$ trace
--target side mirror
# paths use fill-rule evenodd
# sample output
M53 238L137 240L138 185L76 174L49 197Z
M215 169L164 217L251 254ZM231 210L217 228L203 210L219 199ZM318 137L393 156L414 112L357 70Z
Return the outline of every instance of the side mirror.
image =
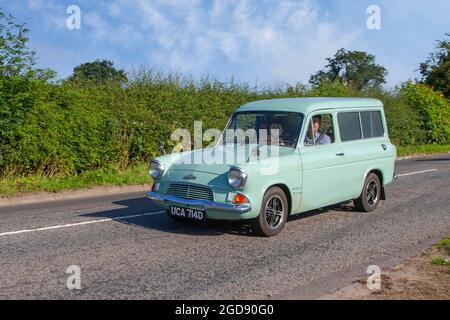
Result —
M165 155L167 154L165 148L165 142L162 140L160 140L160 144L159 147L161 152Z

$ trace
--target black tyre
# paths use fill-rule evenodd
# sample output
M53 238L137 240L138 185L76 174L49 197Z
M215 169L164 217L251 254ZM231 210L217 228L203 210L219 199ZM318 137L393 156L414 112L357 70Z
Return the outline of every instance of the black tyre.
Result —
M354 200L355 210L363 212L369 212L374 211L377 207L379 203L381 196L381 185L379 177L374 173L370 173L366 178L364 184L360 197Z
M265 193L259 215L253 222L252 228L256 234L267 237L275 236L282 231L287 220L288 214L288 203L287 198L283 190L278 187L272 187Z

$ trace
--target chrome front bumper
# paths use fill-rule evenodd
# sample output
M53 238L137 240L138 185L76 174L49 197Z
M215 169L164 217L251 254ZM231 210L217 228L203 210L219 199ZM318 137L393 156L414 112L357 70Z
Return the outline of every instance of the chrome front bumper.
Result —
M238 205L234 204L220 203L214 202L207 200L200 200L188 199L180 198L175 196L162 194L153 192L149 192L147 195L148 198L158 203L171 203L176 205L185 206L198 206L203 208L207 210L208 209L229 212L242 214L248 212L252 209L250 204L244 204Z

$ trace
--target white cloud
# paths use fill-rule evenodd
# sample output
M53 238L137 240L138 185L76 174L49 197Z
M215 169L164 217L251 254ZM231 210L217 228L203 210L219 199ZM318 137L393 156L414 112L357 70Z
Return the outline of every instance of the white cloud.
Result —
M3 9L31 27L30 39L49 46L38 50L38 56L50 66L65 74L71 70L75 59L57 59L66 56L65 49L85 59L109 57L122 67L144 65L162 70L169 68L196 76L207 72L221 80L233 75L238 79L253 82L257 79L262 83L306 82L311 74L322 68L326 63L325 58L331 56L341 47L352 50L362 50L375 54L379 63L387 67L390 72L387 84L392 85L404 79L417 76L416 70L420 62L424 61L434 45L434 40L441 39L448 30L447 15L450 4L449 0L438 0L432 7L426 0L400 0L396 1L378 0L382 11L382 31L367 31L365 26L366 8L372 2L365 0L351 6L345 3L313 0L102 0L95 1L43 0L1 1ZM82 16L82 29L74 31L66 29L66 7L70 4L80 5Z
M125 13L122 11L121 7L118 3L114 2L112 3L108 3L107 7L107 11L110 16L115 17L120 17L120 16Z
M43 27L47 30L62 30L66 28L66 21L65 8L62 4L55 2L51 0L46 1L38 0L29 0L26 4L27 9L34 13L36 15L38 15Z
M37 9L41 7L42 7L42 0L29 0L27 4L28 8L31 9Z
M212 9L210 13L210 17L211 19L215 19L219 18L223 15L224 15L230 3L230 1L228 0L213 0L213 2Z
M122 22L114 20L117 23L112 23L111 19L103 16L101 12L91 11L84 14L84 25L89 30L83 29L83 32L93 32L89 35L97 41L104 41L111 44L121 46L119 48L130 49L142 43L144 38L141 32L133 24L126 22ZM113 10L119 10L117 8Z
M100 13L93 11L94 12L89 12L84 15L84 24L93 30L96 37L102 39L100 38L105 38L110 36L113 35L113 29L106 19L104 19L102 15Z
M139 8L144 16L145 20L148 24L150 26L156 29L157 30L163 30L167 29L168 23L166 19L154 5L147 1L143 0L139 0L137 1L138 7Z
M179 70L196 74L211 70L232 70L224 77L231 76L231 72L238 72L247 80L251 80L255 77L287 82L307 81L309 75L323 66L325 57L335 53L340 47L344 47L356 37L357 33L340 33L336 25L321 21L318 8L307 0L256 1L244 0L236 2L217 0L211 3L196 1L162 1L150 2L139 0L138 5L142 18L150 32L146 38L157 45L148 55L149 59Z
M212 1L188 0L118 0L113 2L101 1L94 11L85 4L79 3L82 10L82 29L80 35L94 40L95 46L109 46L113 50L127 50L134 55L138 54L141 60L133 63L142 64L148 63L154 67L175 69L182 72L198 75L206 72L223 79L233 75L245 81L252 81L256 78L263 82L306 82L311 74L324 66L325 62L324 58L333 54L340 48L348 45L357 37L358 33L341 31L338 25L327 21L326 16L312 0L216 0ZM61 11L61 4L53 1L29 0L28 7L33 10L47 10L48 23L65 25L65 16Z

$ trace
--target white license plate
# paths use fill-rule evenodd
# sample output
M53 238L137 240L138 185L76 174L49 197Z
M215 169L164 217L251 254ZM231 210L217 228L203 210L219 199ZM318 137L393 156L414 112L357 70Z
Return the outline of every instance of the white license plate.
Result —
M205 219L205 214L204 210L193 209L191 208L187 208L175 206L171 206L169 209L169 214L173 216L183 218L201 221Z

